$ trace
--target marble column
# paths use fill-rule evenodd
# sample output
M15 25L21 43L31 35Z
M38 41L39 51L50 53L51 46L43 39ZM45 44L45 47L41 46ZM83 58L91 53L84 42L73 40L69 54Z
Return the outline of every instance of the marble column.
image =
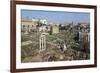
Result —
M46 49L46 36L44 36L44 49Z
M40 44L40 51L42 47L41 44L41 36L39 40Z
M40 42L39 46L40 44L40 50L45 50L46 48L46 36L41 34L39 41Z

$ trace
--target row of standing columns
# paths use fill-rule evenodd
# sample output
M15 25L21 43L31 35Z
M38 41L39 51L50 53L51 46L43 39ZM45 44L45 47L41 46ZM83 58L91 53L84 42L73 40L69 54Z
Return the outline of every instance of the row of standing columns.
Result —
M47 49L46 48L46 36L43 34L41 34L39 40L40 45L39 43L40 51Z

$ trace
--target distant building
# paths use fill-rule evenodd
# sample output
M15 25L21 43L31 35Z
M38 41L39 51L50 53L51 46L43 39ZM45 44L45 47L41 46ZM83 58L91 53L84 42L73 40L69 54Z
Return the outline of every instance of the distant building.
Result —
M21 20L21 30L22 32L27 32L28 33L28 32L41 31L42 30L44 31L46 29L45 26L42 26L47 24L47 20L46 19L41 19L41 20L40 19L36 19L34 18L34 19L29 19L29 18L22 18L22 20ZM37 27L39 27L39 29ZM44 28L45 28L45 29Z
M37 28L39 28L39 32L43 33L47 33L48 32L47 27L48 26L44 25L39 27Z
M43 24L47 24L47 20L45 19L43 19L39 21Z
M80 48L83 49L88 49L89 48L90 36L90 27L89 23L84 23L86 22L82 23L78 23L76 26L75 24L73 28L75 28L73 30L75 34L74 40L81 45ZM85 46L87 47L84 47Z
M87 49L89 49L90 45L89 46L90 40L90 27L89 23L77 23L79 24L75 26L77 35L76 34L75 40L76 38L76 42L77 40L81 46L79 47L82 49L86 52Z
M52 34L59 33L59 25L52 25L51 29L52 33Z
M37 25L38 25L38 21L37 20L35 21L34 19L34 21L31 19L22 19L21 22L21 28L22 32L30 32L35 30Z
M80 30L82 32L89 32L90 27L89 23L84 23L86 22L82 23L78 23L78 30Z

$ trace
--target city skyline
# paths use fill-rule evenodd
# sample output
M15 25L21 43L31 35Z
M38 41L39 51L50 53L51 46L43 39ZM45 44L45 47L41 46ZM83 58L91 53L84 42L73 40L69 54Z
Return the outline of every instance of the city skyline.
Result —
M22 9L21 12L21 18L26 18L33 19L31 18L40 19L46 19L48 23L56 23L61 24L68 23L72 22L76 24L80 22L83 22L90 23L90 13L76 12L69 12L65 11L67 12L63 11L50 11L36 10L26 10Z

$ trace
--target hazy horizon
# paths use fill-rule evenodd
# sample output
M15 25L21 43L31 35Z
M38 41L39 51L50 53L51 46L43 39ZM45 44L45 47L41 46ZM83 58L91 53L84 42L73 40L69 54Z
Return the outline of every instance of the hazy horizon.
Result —
M81 22L90 23L90 13L76 12L69 12L65 11L67 12L63 11L50 11L36 10L26 10L22 9L21 12L21 18L25 18L34 19L32 18L39 19L46 19L48 23L56 23L61 24L70 23L74 22L72 23L76 24Z

